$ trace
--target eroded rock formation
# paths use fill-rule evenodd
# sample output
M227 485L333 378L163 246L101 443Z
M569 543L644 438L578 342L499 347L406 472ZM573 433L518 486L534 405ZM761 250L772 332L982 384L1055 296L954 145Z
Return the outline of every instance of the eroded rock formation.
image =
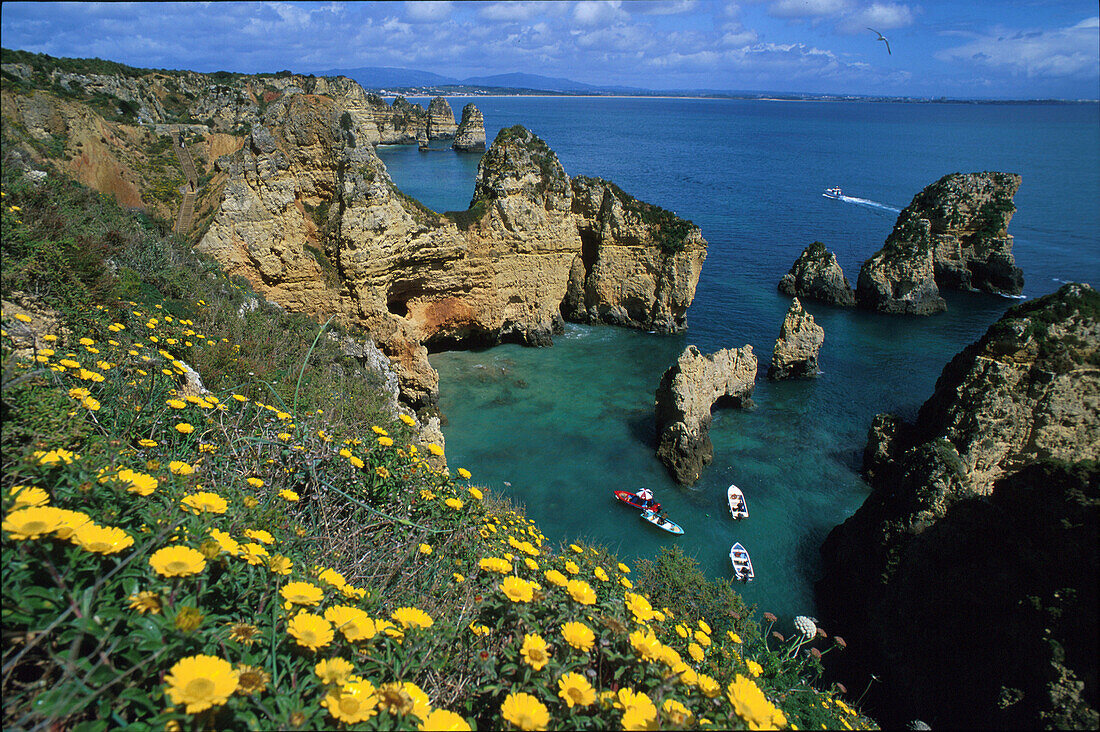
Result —
M664 333L678 332L686 328L686 311L692 300L706 254L706 244L696 226L670 212L633 198L607 180L579 176L572 180L573 201L572 206L583 246L571 269L568 290L561 309L568 319L576 322L609 323Z
M946 305L939 293L939 288L980 290L996 294L1015 295L1022 291L1023 277L1012 256L1012 239L1006 229L1015 209L1013 198L1021 183L1020 175L993 172L947 175L921 191L900 214L893 230L880 251L864 263L858 278L856 298L860 307L890 313L929 314L946 310Z
M844 306L851 306L855 304L854 293L834 254L828 251L824 244L815 241L806 248L779 283L778 289L785 294L794 297L810 298L833 305Z
M317 313L335 313L366 328L393 363L400 379L403 400L417 408L433 405L437 397L438 377L427 361L428 349L513 342L547 346L563 324L563 306L573 273L586 256L580 231L590 220L574 212L574 192L570 179L546 144L521 126L503 130L481 160L470 210L441 216L398 191L370 146L348 144L363 131L354 118L345 126L342 107L326 97L300 95L270 109L270 124L253 128L252 141L242 153L219 161L230 173L222 207L200 245L232 273L245 276L267 297L294 309ZM607 322L651 328L666 322L668 331L683 327L683 313L694 290L706 247L695 226L686 224L685 244L648 291L641 285L599 289L586 322L608 314ZM623 242L611 236L595 250L605 261L619 261L624 272L632 256L643 262L666 262L657 234L646 234L639 223L635 241ZM648 292L641 309L648 316L632 323L613 315L635 310L634 302L618 302Z
M824 339L824 329L815 323L813 316L804 310L799 300L794 298L782 324L780 335L774 346L772 362L768 371L768 378L777 380L815 377L818 372L818 354Z
M522 126L503 130L481 161L469 210L440 215L398 190L372 147L377 144L426 140L432 114L398 97L391 106L346 78L177 73L68 74L48 65L6 64L2 98L5 128L34 160L56 159L59 166L126 205L141 205L147 192L168 185L179 170L174 156L151 158L159 149L155 130L173 131L182 116L204 121L185 126L206 140L190 147L204 184L194 216L199 249L212 255L230 274L246 277L265 298L287 308L364 327L393 364L405 403L419 410L436 402L438 377L427 361L428 348L494 344L504 341L546 346L568 317L669 332L682 329L707 248L696 227L663 210L641 203L603 181L577 187L588 202L574 209L574 185L550 149ZM484 146L484 125L479 111L467 104L463 145ZM119 121L108 121L79 97L82 93L116 106ZM153 210L166 218L174 216L178 195L154 199ZM571 288L580 295L563 308ZM67 88L64 97L42 90Z
M831 532L822 548L826 575L817 587L819 607L836 631L847 635L853 668L882 677L881 699L898 716L886 724L919 717L937 727L1025 727L1096 725L1096 563L1097 463L1100 453L1100 295L1087 285L1067 284L1056 293L1015 307L947 365L913 425L882 415L874 421L865 454L865 471L873 490L854 516ZM966 698L948 692L965 684ZM1092 633L1078 633L1082 621Z
M713 460L713 446L709 436L712 408L717 405L750 406L758 365L750 344L738 349L725 349L705 356L693 345L689 345L674 364L665 372L656 391L655 404L655 418L658 438L657 455L678 483L689 485L697 481L703 468Z
M427 135L428 139L451 139L455 136L457 129L453 111L445 98L437 96L432 99L428 108L428 118Z
M469 103L463 107L461 119L454 137L453 147L455 150L476 152L485 150L486 142L486 135L484 125L484 119L482 114L473 103Z

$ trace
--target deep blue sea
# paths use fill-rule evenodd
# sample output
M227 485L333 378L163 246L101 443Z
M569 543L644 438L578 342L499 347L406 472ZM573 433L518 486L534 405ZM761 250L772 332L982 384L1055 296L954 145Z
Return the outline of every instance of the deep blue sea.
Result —
M550 144L568 173L605 177L641 199L668 208L700 226L710 248L684 335L660 336L609 327L569 326L551 348L496 347L485 351L437 353L448 462L472 470L475 480L522 503L552 541L583 540L609 545L629 561L653 555L661 545L680 544L713 577L730 577L728 548L740 540L752 556L758 579L742 589L748 602L781 615L814 614L813 583L820 573L818 548L828 531L853 513L868 493L857 472L871 419L879 411L913 417L949 359L986 330L1015 301L981 294L946 293L950 312L930 317L889 317L804 302L825 332L820 378L801 382L757 382L752 410L717 410L711 432L716 458L693 488L677 487L654 456L653 399L660 377L688 343L705 352L750 344L765 367L789 302L775 287L805 246L818 239L835 252L854 286L860 263L880 248L900 211L922 188L948 173L999 170L1023 175L1010 232L1029 298L1053 292L1065 280L1100 285L1100 113L1098 105L982 105L601 98L511 98L477 98L490 142L500 128L522 123ZM470 201L479 155L381 146L378 151L400 189L437 211L465 209ZM647 524L612 498L611 490L650 487L686 533L676 538ZM751 518L734 523L726 511L725 488L735 482L746 494ZM842 186L848 200L829 200L820 194L829 186ZM456 111L470 100L450 99Z

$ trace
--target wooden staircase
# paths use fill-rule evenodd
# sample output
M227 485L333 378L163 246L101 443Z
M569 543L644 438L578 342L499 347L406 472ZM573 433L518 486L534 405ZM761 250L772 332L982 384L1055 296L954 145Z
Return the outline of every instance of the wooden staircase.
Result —
M181 189L183 196L174 229L175 233L183 235L190 229L194 213L194 209L198 186L198 176L190 152L183 143L180 130L177 126L173 132L173 146L187 182Z

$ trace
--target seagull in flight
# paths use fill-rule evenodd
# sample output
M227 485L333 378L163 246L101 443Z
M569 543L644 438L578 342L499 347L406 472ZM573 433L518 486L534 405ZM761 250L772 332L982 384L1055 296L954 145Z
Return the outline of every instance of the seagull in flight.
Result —
M878 37L876 40L882 41L886 44L887 52L888 50L888 55L892 55L889 44L888 39L879 32L871 28L867 27L868 30L870 30L878 35Z

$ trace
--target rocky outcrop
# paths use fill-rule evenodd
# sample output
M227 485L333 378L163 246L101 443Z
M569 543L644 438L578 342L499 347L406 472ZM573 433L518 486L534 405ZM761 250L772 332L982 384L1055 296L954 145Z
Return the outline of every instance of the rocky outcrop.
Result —
M204 231L196 248L213 256L230 275L246 277L269 302L365 329L394 366L405 405L419 409L436 403L438 376L427 361L428 350L507 342L547 346L564 325L563 308L585 322L606 322L666 332L682 329L707 246L694 226L656 207L648 207L603 182L583 188L598 208L574 207L574 187L551 149L521 126L503 130L481 161L470 209L441 216L395 188L373 145L428 139L429 112L398 97L391 106L344 77L302 77L285 72L262 76L148 72L122 67L118 75L66 75L46 56L8 71L2 90L4 125L35 162L77 169L76 177L130 205L140 205L147 191L170 191L153 210L167 217L175 214L179 168L170 152L167 163L151 157L160 150L154 129L171 130L189 115L210 132L190 146L202 185L195 209L195 230ZM477 109L468 104L466 145L484 144L484 123ZM579 307L562 308L574 283L581 294ZM107 121L99 113L113 103L122 122ZM605 216L600 207L606 189L613 200ZM78 98L87 89L96 89L96 100Z
M863 265L858 278L856 298L860 307L890 313L929 314L947 309L938 288L980 290L996 294L1015 295L1022 291L1023 277L1012 256L1012 239L1006 229L1015 209L1013 198L1021 183L1020 175L995 172L948 175L921 191L901 213L883 248Z
M815 377L818 373L818 354L824 339L824 329L815 323L813 316L803 309L798 299L794 298L782 324L780 335L774 346L772 362L768 371L768 378L777 380Z
M419 409L436 403L439 379L427 360L429 349L493 345L504 341L547 346L564 325L562 310L576 261L583 258L581 229L588 221L574 213L574 187L551 149L523 127L503 129L481 160L470 210L441 216L398 191L370 146L348 143L365 132L355 117L345 124L341 106L324 97L290 98L269 108L272 124L253 128L252 143L239 154L218 162L232 172L221 209L200 245L232 273L247 277L264 295L295 310L331 314L366 328L396 368L404 402ZM671 267L662 286L653 288L643 309L654 316L637 322L635 327L650 327L666 313L682 321L683 293L693 293L699 269ZM606 257L661 262L656 235L642 232L634 248L608 243ZM594 313L617 312L626 306L594 300ZM693 240L695 256L705 256L705 241ZM610 286L598 296L615 297Z
M856 514L831 532L822 548L826 576L817 586L819 607L836 631L863 640L849 645L854 666L883 678L880 703L891 705L899 721L918 717L942 727L1058 727L1079 713L1095 727L1096 690L1095 633L1097 461L1100 456L1100 295L1087 285L1068 284L1054 294L1017 306L947 365L913 425L885 415L875 419L865 453L865 470L872 492ZM1091 636L1084 638L1067 631L1079 618L1056 619L1057 612L1077 605L1079 598L1092 609ZM1091 637L1085 666L1068 662ZM956 680L966 680L966 699L946 692ZM1092 465L1081 469L1034 467L1040 463ZM1089 579L1083 583L1072 566L1080 561ZM1000 662L1007 652L1016 655L1011 664ZM1014 630L1025 627L1031 635L1019 636ZM985 647L1007 647L987 654Z
M940 294L934 277L933 248L927 234L930 227L927 220L913 223L915 230L922 233L915 240L896 238L891 234L883 248L862 265L857 281L856 302L859 307L891 314L929 315L946 310L946 303Z
M834 254L828 251L824 244L815 241L806 248L779 283L778 289L785 294L794 297L810 298L833 305L844 306L852 306L856 303L854 293Z
M455 136L457 129L453 111L445 98L437 96L432 99L428 108L428 116L427 135L428 139L451 139Z
M697 481L703 468L713 460L713 446L709 436L712 409L715 405L750 406L757 370L757 360L750 345L737 349L725 349L703 356L695 346L689 345L674 365L665 372L657 389L655 401L655 418L658 438L657 457L665 464L673 478L681 484L689 485Z
M583 247L573 261L562 311L567 320L585 323L607 323L666 333L678 332L686 328L686 311L692 300L706 254L706 244L698 227L666 210L637 200L609 182L598 178L577 177L572 180L573 208Z
M463 107L461 120L454 136L453 148L458 151L479 152L485 150L486 138L483 115L472 102Z

